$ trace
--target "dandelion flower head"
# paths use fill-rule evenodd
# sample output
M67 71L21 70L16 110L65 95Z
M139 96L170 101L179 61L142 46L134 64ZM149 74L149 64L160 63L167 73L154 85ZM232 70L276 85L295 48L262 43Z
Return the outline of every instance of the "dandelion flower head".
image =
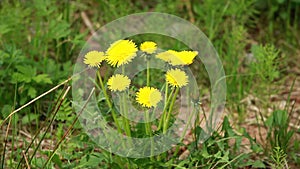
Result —
M180 63L175 63L178 65L187 65L192 64L194 59L198 54L198 52L196 51L180 51L182 52L178 52L174 53L177 58L179 62Z
M156 55L156 57L165 61L169 63L174 66L183 65L188 65L192 63L193 63L194 58L197 56L198 52L196 51L182 51L180 52L172 50L168 50L168 51L163 52Z
M152 107L156 107L158 103L162 100L162 98L161 94L158 89L151 87L142 87L144 88L140 88L138 92L137 91L136 101L144 107L150 108Z
M148 54L153 54L157 49L157 44L154 42L150 41L147 41L143 42L140 46L140 50Z
M173 53L173 50L167 50L169 51L165 51L157 54L156 57L166 62L169 62L170 63L175 56Z
M115 67L116 66L118 67L125 64L129 63L136 55L136 53L138 50L134 42L133 42L129 40L119 40L110 45L110 46L106 52L107 57L106 59L107 61L110 65Z
M166 79L167 83L174 87L178 87L180 88L187 85L188 83L188 78L185 72L179 69L170 69L172 70L168 70L166 74Z
M129 86L131 81L130 80L127 76L120 74L116 74L109 78L109 79L107 83L108 87L111 91L123 91L130 87Z
M101 63L106 57L104 53L103 52L99 52L94 50L89 52L84 56L84 63L91 67L99 67Z

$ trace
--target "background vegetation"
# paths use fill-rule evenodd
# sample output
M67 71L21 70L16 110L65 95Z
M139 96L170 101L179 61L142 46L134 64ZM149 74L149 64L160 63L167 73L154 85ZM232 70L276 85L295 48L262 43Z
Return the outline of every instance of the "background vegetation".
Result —
M0 119L1 127L0 168L54 168L131 168L266 168L300 168L300 141L299 137L300 113L300 83L299 79L300 69L300 0L168 0L162 1L110 0L94 0L90 1L70 0L57 1L47 0L0 0ZM165 154L155 160L123 158L100 149L88 137L82 130L79 123L73 123L77 116L71 105L71 95L62 96L67 87L62 87L48 94L4 121L11 112L72 76L73 66L81 48L94 31L109 22L132 13L150 11L163 12L176 15L190 21L201 29L212 42L218 52L224 66L227 77L227 96L226 115L218 131L215 131L211 137L199 146L194 140L188 138L176 149ZM201 91L203 98L201 102L204 108L209 99L209 91ZM199 81L200 85L210 85L207 76L203 73ZM191 138L197 138L202 129L198 127L191 131ZM192 69L199 72L205 72L204 68L193 64Z

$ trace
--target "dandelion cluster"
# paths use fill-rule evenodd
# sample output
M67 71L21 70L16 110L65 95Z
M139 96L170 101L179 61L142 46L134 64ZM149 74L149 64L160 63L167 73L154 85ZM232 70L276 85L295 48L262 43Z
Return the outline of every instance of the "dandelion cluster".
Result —
M165 75L165 79L168 85L175 88L182 88L188 84L188 77L185 72L177 66L181 66L190 65L198 54L198 51L182 51L168 50L160 53L156 53L157 49L157 43L150 41L144 41L139 47L142 52L150 56L154 53L156 58L160 59L166 62L175 68L168 70ZM104 60L113 67L118 67L127 64L133 60L137 55L138 50L135 43L130 40L118 40L110 45L110 47L104 52L94 50L87 53L84 57L84 63L90 67L99 67ZM158 103L162 100L162 96L159 90L153 87L148 86L140 88L136 94L136 101L143 107L149 108L156 107ZM120 92L124 91L130 87L131 81L128 77L122 74L117 74L110 77L107 82L108 89L114 92Z

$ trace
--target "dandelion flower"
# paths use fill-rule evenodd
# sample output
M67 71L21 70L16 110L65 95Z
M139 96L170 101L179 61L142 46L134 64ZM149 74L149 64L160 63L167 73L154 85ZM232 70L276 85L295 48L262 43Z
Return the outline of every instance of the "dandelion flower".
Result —
M104 53L103 52L99 52L94 50L95 51L91 51L86 54L84 58L84 63L91 67L99 67L102 61L106 58Z
M115 67L116 66L118 67L125 64L129 63L136 55L137 50L138 50L134 42L133 42L129 40L119 40L111 44L111 45L106 52L107 56L107 58L106 59L109 64Z
M116 74L109 78L108 83L107 81L108 88L112 91L122 91L126 90L129 86L131 81L130 80L127 76L120 74Z
M179 69L170 69L172 70L168 70L166 74L166 79L167 83L174 87L178 87L180 88L187 85L188 83L188 78L185 72Z
M175 54L180 61L181 61L182 65L187 65L192 64L194 59L198 54L198 52L196 51L182 51L180 52L176 52L176 54ZM180 63L176 63L179 64L180 66Z
M158 89L151 87L142 87L144 88L140 88L138 92L137 91L136 101L144 107L150 108L151 107L156 107L158 103L159 102L163 99L162 98L161 94Z
M192 63L193 63L194 58L197 56L198 52L196 51L182 51L180 52L172 50L168 50L168 51L163 52L156 55L156 57L165 61L169 63L174 66L183 65L188 65Z
M157 49L157 44L154 42L150 41L147 41L143 42L140 46L140 50L148 54L153 54Z
M156 57L166 62L169 62L170 63L173 57L174 59L175 55L174 55L172 50L167 50L169 51L162 52L157 54Z

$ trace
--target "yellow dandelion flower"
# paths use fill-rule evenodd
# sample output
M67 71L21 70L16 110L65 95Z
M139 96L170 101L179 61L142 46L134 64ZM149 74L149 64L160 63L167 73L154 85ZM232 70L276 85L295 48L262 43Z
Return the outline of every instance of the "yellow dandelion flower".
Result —
M157 44L154 42L150 41L147 41L143 42L140 46L140 50L148 54L153 54L157 49Z
M131 81L130 80L127 76L120 74L116 74L109 78L108 83L107 81L108 88L112 91L122 91L126 90L129 86Z
M125 64L129 63L136 55L136 53L138 50L134 42L133 42L129 40L119 40L111 44L111 45L106 52L107 56L107 58L106 59L109 64L115 67L116 66L118 67Z
M167 50L169 51L162 52L157 54L156 57L166 62L169 62L170 63L175 56L176 55L174 55L172 50Z
M161 94L158 89L151 87L142 87L144 88L140 88L136 95L136 101L144 107L150 108L151 107L156 107L158 103L162 100L162 98Z
M156 57L164 61L169 63L170 64L174 66L179 65L184 65L184 63L178 56L178 54L179 52L172 50L167 50L169 51L162 52L156 55Z
M106 57L104 53L102 52L95 51L91 51L87 53L84 58L84 63L91 67L99 67L101 63Z
M179 69L170 69L172 70L168 70L166 74L166 79L167 83L174 87L178 87L180 88L187 85L188 83L188 78L185 72Z
M169 63L174 66L183 65L188 65L192 63L193 63L194 58L197 56L198 52L196 51L184 51L178 52L173 50L170 50L163 52L156 55L156 57L165 61Z
M183 60L179 57L180 54L178 53L181 53L173 50L169 50L170 55L171 54L170 58L171 56L169 63L174 66L181 65L185 65L184 62L185 61L181 61Z
M182 52L178 52L175 54L179 60L180 60L182 64L180 65L187 65L192 64L194 59L198 54L198 52L196 51L180 51ZM178 65L180 64L178 63L177 63Z

